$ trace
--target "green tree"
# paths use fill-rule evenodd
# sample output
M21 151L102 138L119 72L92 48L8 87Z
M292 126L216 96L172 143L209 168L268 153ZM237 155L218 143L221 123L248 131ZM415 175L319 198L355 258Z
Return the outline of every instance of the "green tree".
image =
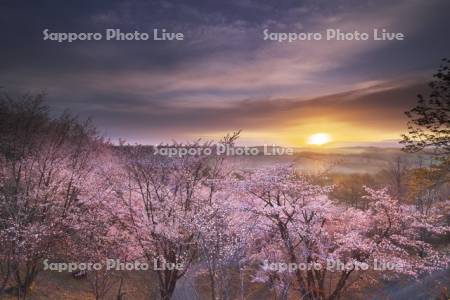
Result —
M432 153L447 159L450 153L450 59L442 59L443 63L439 68L437 73L433 75L433 79L429 84L431 91L427 98L420 94L418 96L418 102L416 106L405 113L409 119L408 126L408 134L403 135L401 143L404 144L404 150L408 152L416 152L431 149Z
M437 73L433 75L433 79L429 84L431 91L427 98L420 94L418 96L418 102L416 106L405 113L409 119L408 126L408 134L403 135L401 143L404 144L403 150L407 152L414 152L425 151L434 155L436 164L430 168L435 173L434 177L439 179L431 186L434 187L450 182L450 67L450 59L445 58L438 69Z

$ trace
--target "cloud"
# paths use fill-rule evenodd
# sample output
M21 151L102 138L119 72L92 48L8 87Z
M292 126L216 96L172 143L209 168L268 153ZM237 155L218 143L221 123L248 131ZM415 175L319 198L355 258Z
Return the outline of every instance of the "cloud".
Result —
M115 137L124 132L122 126L132 132L134 139L142 133L140 141L153 143L173 139L188 139L200 136L215 137L237 129L244 129L244 143L258 136L257 142L275 140L283 144L302 144L301 140L316 131L331 132L342 141L355 141L380 140L397 138L406 128L406 119L402 113L411 108L416 101L415 94L425 91L425 84L408 81L405 82L388 82L360 89L309 99L260 99L235 101L222 106L204 105L195 106L179 105L169 102L130 111L126 108L113 110L100 108L95 113L103 127L109 129ZM298 142L290 141L297 135Z
M149 1L134 0L130 1L95 1L86 6L74 3L62 11L60 1L46 7L33 3L0 4L0 32L5 42L0 51L0 84L15 92L47 90L50 104L58 110L68 107L82 116L91 116L113 135L143 141L160 139L166 136L183 138L195 135L210 135L236 127L247 129L248 135L271 136L282 130L285 136L295 135L298 130L313 130L313 125L326 130L327 124L344 132L352 126L363 128L375 138L380 138L383 131L389 136L401 126L398 116L413 96L405 97L415 86L405 81L422 82L424 74L428 77L450 44L449 40L441 38L449 29L446 13L449 3L443 0L419 1L338 1L334 2L310 0L298 1L192 1L188 2L175 0ZM154 26L185 32L186 42L103 42L60 44L42 41L41 30L47 27L54 31L93 31L117 26L123 30L151 30ZM405 32L408 40L400 42L348 41L317 41L283 44L262 40L264 27L274 31L322 31L328 28L339 28L345 31L370 31L375 27ZM391 101L383 102L385 96Z

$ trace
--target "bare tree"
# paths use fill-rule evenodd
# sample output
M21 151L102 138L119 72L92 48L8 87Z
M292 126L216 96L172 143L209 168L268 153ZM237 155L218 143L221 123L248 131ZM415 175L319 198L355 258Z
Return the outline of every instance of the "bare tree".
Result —
M399 155L395 156L395 157L388 161L388 165L386 171L390 184L391 192L395 197L401 201L404 200L405 192L405 188L407 173L409 169L409 165L406 158Z

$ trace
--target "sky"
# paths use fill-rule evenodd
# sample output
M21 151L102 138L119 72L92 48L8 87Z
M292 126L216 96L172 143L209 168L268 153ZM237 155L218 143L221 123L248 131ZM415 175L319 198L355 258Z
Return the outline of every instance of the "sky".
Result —
M418 93L428 93L427 86L442 59L450 55L450 0L363 1L271 0L183 1L179 0L69 1L5 1L0 1L0 87L11 95L45 92L48 105L57 113L67 109L81 118L91 117L101 132L113 141L124 139L132 143L155 144L172 140L217 139L229 132L242 129L240 143L250 145L271 144L300 147L306 146L311 135L317 133L327 133L331 140L328 146L371 145L396 145L401 134L406 132L406 119L403 112L413 107ZM183 41L78 41L62 43L43 39L43 29L53 32L103 32L107 28L117 28L124 32L151 32L156 28L185 34ZM337 28L346 32L358 31L371 33L374 28L384 28L391 32L402 32L406 38L401 41L337 41L333 40L282 42L264 40L264 29L274 32L323 32L328 28Z

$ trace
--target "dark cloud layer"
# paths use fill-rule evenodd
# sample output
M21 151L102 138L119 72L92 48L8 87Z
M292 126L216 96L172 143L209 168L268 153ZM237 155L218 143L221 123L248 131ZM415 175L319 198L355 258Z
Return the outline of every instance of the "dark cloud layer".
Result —
M372 88L356 90L304 100L294 99L265 99L236 101L227 106L219 107L172 107L161 104L149 106L147 110L141 110L125 112L121 110L106 113L100 109L96 112L107 126L113 126L117 121L135 128L143 127L153 131L157 131L162 128L176 132L179 128L193 132L201 133L205 128L206 123L209 131L225 132L234 129L245 128L252 130L263 128L281 128L295 124L300 125L319 116L331 116L333 120L350 122L356 126L373 126L386 129L397 129L404 126L403 112L412 107L417 100L416 94L428 90L424 84L412 83L393 87L377 86L380 90ZM111 113L114 117L109 119Z

